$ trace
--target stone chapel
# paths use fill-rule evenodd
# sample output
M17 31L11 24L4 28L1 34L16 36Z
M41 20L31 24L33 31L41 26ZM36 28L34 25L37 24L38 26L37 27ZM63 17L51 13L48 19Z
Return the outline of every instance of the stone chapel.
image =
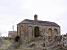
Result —
M25 19L19 23L17 25L17 35L20 36L21 39L23 44L25 44L27 47L32 48L35 46L35 48L39 48L37 50L41 49L40 50L42 49L43 50L47 48L48 50L51 46L52 45L53 46L59 43L54 41L56 43L51 44L52 41L54 40L55 36L60 36L60 27L57 23L48 21L44 21L38 20L38 17L35 13L34 18L34 20L26 19ZM29 45L26 45L27 44Z

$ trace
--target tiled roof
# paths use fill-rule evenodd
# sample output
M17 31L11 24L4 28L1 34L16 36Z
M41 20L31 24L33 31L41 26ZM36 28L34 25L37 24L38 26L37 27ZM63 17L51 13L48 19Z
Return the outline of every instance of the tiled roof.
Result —
M41 25L48 26L52 26L61 27L59 25L54 22L46 21L42 21L38 20L37 22L41 24ZM29 25L30 24L33 24L34 20L24 19L26 20L24 20L18 24L23 23L23 21L27 21Z

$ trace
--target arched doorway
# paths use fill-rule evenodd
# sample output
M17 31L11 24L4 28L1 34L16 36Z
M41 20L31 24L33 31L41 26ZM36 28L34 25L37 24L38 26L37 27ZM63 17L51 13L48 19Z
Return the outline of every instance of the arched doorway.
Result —
M39 27L37 26L35 27L34 28L34 37L39 37L40 35Z
M16 42L18 42L20 40L20 36L16 36L14 40Z

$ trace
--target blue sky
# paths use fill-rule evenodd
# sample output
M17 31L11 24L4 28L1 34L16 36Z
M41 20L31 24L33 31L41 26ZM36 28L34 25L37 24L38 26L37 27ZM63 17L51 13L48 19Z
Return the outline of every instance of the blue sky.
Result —
M67 26L66 28L67 22L66 24L67 20L67 0L0 0L0 32L2 36L7 36L8 32L8 31L12 31L12 26L13 24L16 31L16 24L20 22L24 19L33 19L34 14L37 14L38 15L38 19L40 20L49 21L55 22L60 25L61 29L61 34L63 34L67 33Z

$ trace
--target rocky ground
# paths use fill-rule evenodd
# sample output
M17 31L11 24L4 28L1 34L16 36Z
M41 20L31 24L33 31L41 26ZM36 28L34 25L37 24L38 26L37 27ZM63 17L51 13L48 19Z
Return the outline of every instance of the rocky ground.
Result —
M6 49L12 44L10 40L2 40L2 42L0 42L1 43L0 50L5 50Z
M33 50L34 49L35 50L35 48L28 48L24 46L20 45L20 47L17 46L19 44L15 43L13 42L15 41L9 40L2 40L0 48L0 50ZM55 50L67 50L67 47L63 48L59 48ZM16 46L18 47L16 49L15 45ZM27 45L26 44L26 46L27 46ZM23 48L22 49L22 47L23 47Z

